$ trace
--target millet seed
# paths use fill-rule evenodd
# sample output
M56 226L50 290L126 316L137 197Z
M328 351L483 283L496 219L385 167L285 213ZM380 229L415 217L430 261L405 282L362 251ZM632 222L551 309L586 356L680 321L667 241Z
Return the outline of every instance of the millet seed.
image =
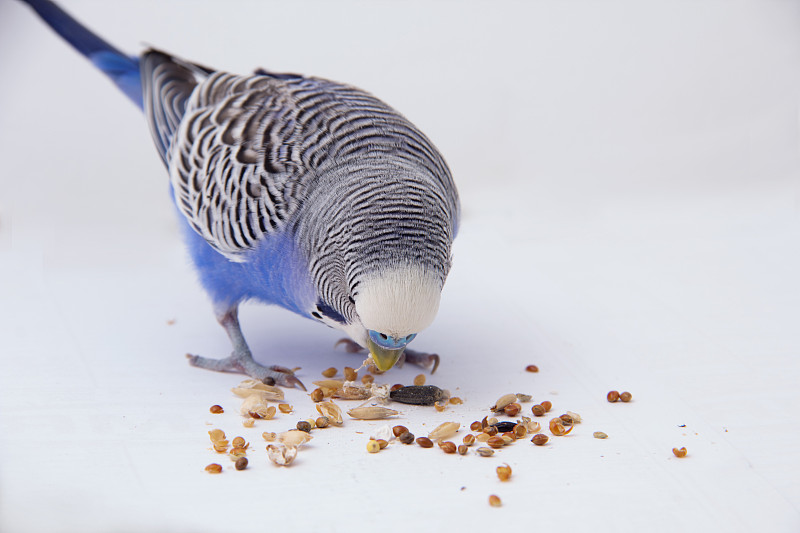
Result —
M405 426L399 425L397 425L392 428L392 431L395 437L400 437L403 433L407 433L409 430Z
M405 431L407 432L401 434L398 438L399 441L404 444L413 444L415 440L415 438L414 434L409 431Z
M552 407L552 403L548 400L542 401L540 405L544 408L545 412L549 412L550 411Z
M672 451L675 456L679 458L682 458L686 456L688 452L686 448L684 447L680 447L682 448L673 448Z
M539 369L537 365L531 364L532 365L527 365L525 369L528 372L535 373L539 371Z
M630 402L632 398L632 394L626 391L627 392L622 392L619 397L619 399L623 402Z
M358 372L356 372L353 368L349 367L344 367L344 374L346 381L354 381L358 379Z
M451 454L456 452L457 448L457 447L454 442L448 441L446 441L442 443L441 442L440 446L442 450L446 453Z
M319 402L323 400L324 398L324 393L321 388L315 388L310 394L310 398L315 402Z
M213 414L220 414L224 412L224 409L219 405L212 405L210 408L210 412Z
M488 499L489 505L493 507L498 507L502 506L502 503L500 498L496 495L490 495Z
M543 434L540 433L533 436L532 441L535 445L540 446L544 445L548 442L549 438L547 435Z
M615 390L614 390L607 392L607 401L613 403L619 400L620 398L619 392Z
M311 424L307 421L303 420L298 422L297 421L296 428L301 431L310 432L312 428Z
M318 417L315 421L315 426L318 428L325 428L329 426L330 424L330 419L326 416L320 416L322 417Z
M459 445L457 449L458 454L463 455L465 455L466 454L468 450L468 446L463 444L461 445Z
M240 471L245 469L248 465L248 459L245 457L239 457L236 461L234 466L237 471Z
M532 408L532 414L537 417L541 417L542 415L543 417L546 412L546 411L543 406L539 404L540 405L534 405Z
M413 380L413 384L417 386L420 386L425 385L426 381L426 377L424 374L420 374L416 376L415 376Z
M511 467L507 464L503 464L505 465L498 466L496 470L498 478L502 481L507 481L511 478L512 471Z
M420 437L416 439L416 441L418 445L424 448L429 448L433 447L433 443L429 438L425 437Z
M210 473L215 474L221 473L223 469L221 465L216 463L211 463L205 467L205 470Z
M292 412L293 408L290 404L282 403L278 405L278 409L282 412L281 413L287 414Z
M505 406L503 410L506 416L513 417L517 415L521 410L521 405L515 402Z
M322 372L322 375L327 378L331 378L335 376L338 372L336 368L332 367L330 367Z

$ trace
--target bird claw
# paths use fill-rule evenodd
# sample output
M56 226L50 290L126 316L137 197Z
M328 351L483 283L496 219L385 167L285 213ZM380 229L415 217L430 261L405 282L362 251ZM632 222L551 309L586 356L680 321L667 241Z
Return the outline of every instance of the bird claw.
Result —
M347 353L362 353L366 351L362 346L348 338L342 338L335 343L334 348L338 347L340 344L344 344L344 348Z
M230 356L223 359L213 359L191 354L186 354L187 359L192 366L216 371L238 373L244 374L268 384L282 386L290 388L296 387L306 391L307 389L299 379L295 377L292 369L276 365L266 367L254 361L249 354L240 355L235 352Z
M432 354L406 349L401 356L401 361L416 365L426 369L431 368L430 374L434 374L440 364L440 356L437 354Z

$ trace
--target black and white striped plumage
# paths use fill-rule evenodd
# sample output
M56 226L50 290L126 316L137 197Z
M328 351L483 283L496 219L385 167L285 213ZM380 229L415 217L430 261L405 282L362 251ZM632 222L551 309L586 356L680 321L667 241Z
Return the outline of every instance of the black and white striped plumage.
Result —
M356 88L321 79L263 72L247 76L212 71L151 50L142 56L144 106L153 136L169 170L176 204L191 227L210 247L233 263L248 263L264 242L289 236L302 258L293 268L306 268L318 301L297 302L297 308L347 332L363 345L366 328L394 335L414 334L433 320L442 286L450 268L450 251L457 225L459 210L457 193L449 171L439 152L418 129L382 101ZM242 295L269 301L268 289ZM362 314L382 315L376 321ZM388 307L398 307L396 318Z

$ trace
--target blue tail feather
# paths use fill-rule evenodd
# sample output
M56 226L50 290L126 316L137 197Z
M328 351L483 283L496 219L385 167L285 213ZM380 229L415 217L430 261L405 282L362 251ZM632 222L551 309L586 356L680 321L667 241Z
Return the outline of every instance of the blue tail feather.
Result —
M115 83L119 89L139 107L143 108L142 88L138 57L132 57L124 54L82 25L50 0L21 0L31 6L46 23L72 46L89 60Z

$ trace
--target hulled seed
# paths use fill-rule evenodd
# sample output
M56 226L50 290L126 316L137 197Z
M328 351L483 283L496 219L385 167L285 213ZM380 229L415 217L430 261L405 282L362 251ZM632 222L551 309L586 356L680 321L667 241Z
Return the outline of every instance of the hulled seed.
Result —
M213 414L220 414L224 412L224 409L219 405L212 405L210 408L210 412Z
M502 502L500 498L496 495L490 495L488 499L489 505L493 507L498 507L502 506Z
M416 441L418 445L424 448L429 448L433 447L433 443L430 438L424 437L420 437L416 439Z
M333 367L331 367L327 369L323 371L322 370L322 375L327 378L330 378L334 377L337 373L337 369Z
M475 438L473 434L468 434L463 437L462 441L464 445L470 446L475 442Z
M330 424L330 419L326 416L319 416L315 421L315 426L318 428L325 428L329 426Z
M426 381L426 377L424 374L420 374L416 376L415 376L413 380L413 384L416 386L420 386L425 385Z
M296 428L301 431L310 432L312 428L311 424L307 421L303 420L298 422L297 421Z
M688 452L686 448L684 447L680 447L682 448L673 448L672 451L675 456L679 458L682 458L686 456Z
M261 434L265 441L270 442L275 441L277 437L277 434L273 432L265 432Z
M449 399L449 403L453 405L458 405L463 404L463 400L459 397L452 397Z
M569 426L573 425L574 421L573 417L567 414L561 414L559 418L561 419L564 426Z
M497 475L500 481L507 481L511 478L512 470L511 468L507 463L496 468Z
M496 436L489 438L486 443L486 444L492 448L500 448L504 446L506 444L504 439L500 436Z
M237 436L231 441L232 446L237 447L245 447L245 440L242 436Z
M211 463L205 467L205 470L210 473L215 474L221 473L223 469L221 465L216 463Z
M527 428L522 424L516 424L514 427L513 431L517 439L525 437L527 434Z
M480 422L478 421L473 421L470 426L470 430L475 431L480 431L482 428L482 426Z
M354 369L350 367L344 367L344 376L346 381L354 381L358 379L358 372Z
M248 419L243 419L242 422L243 427L249 428L253 427L255 423L255 419L251 418L246 418Z
M281 412L282 413L286 414L291 413L293 409L291 405L289 404L284 403L280 403L279 405L278 403L278 408Z
M521 404L514 402L506 406L505 406L503 410L506 416L513 417L517 415L521 410Z
M531 364L529 365L527 365L525 369L528 372L535 373L539 371L539 369L537 365Z
M607 392L607 401L613 403L619 400L620 396L618 391L614 390Z
M489 426L485 428L483 432L491 437L492 436L496 435L498 433L498 429L494 426Z
M321 388L315 388L310 394L311 399L315 402L319 402L323 400L324 398L324 393Z
M463 455L465 455L466 454L468 450L468 446L463 444L461 445L459 445L457 449L458 454Z
M388 441L387 441L383 439L376 439L378 443L381 450L386 448L388 445Z
M485 447L481 447L476 450L476 453L481 456L484 457L489 457L493 455L494 454L494 450L490 448Z
M601 431L595 431L597 432L593 432L593 437L599 439L604 439L608 438L608 435L605 433Z
M393 392L403 388L405 386L401 384L395 384L390 388L390 392Z
M539 417L543 416L546 412L545 408L540 404L532 406L532 414L535 416Z
M546 400L540 403L540 405L545 409L545 412L549 412L550 411L552 407L552 403L548 400Z
M398 437L404 433L408 433L408 429L404 426L400 425L397 425L392 428L392 431L395 437Z
M623 402L630 402L632 398L632 394L631 393L626 391L621 393L619 399Z
M370 375L371 374L366 374L361 378L361 382L365 385L370 385L375 382L373 381L375 380L374 376Z
M234 466L237 471L240 471L245 469L248 465L248 459L245 457L239 457L236 461Z
M547 435L543 434L540 433L533 436L532 441L535 445L540 446L544 445L548 442L549 438Z
M377 440L370 439L367 443L366 448L369 453L378 453L381 449L379 444Z

